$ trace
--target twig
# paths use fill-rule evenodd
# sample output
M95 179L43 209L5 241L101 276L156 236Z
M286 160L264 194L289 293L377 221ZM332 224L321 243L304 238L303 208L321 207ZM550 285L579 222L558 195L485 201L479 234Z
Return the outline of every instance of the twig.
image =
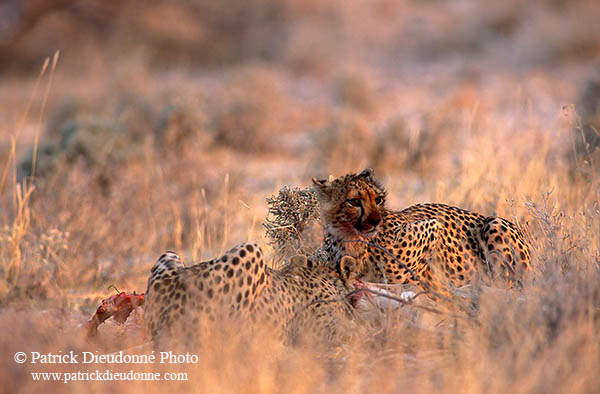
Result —
M471 312L465 308L459 303L454 303L452 299L442 294L432 290L428 283L424 282L418 275L405 264L398 259L390 252L385 248L381 246L367 241L361 240L347 240L346 242L359 242L376 248L382 251L390 257L404 269L411 274L414 280L418 282L425 290L425 293L430 294L436 297L453 305L458 306L461 310L472 318L474 318L471 314ZM382 274L385 275L385 272Z
M481 324L476 318L469 313L465 312L466 316L449 313L438 310L438 309L421 305L413 304L412 301L407 301L397 297L378 291L366 288L359 288L361 289L356 289L343 296L328 300L315 300L305 306L303 310L304 310L315 304L326 304L338 302L348 302L347 299L355 294L363 292L372 294L398 302L403 306L407 305L411 305L416 308L429 312L447 316L454 318L458 318L473 321L476 325L480 326ZM424 294L425 293L420 293L417 295Z
M355 240L346 240L342 242L357 242L365 244L376 248L380 250L386 254L390 257L399 265L409 273L415 281L416 281L429 293L440 298L450 301L447 297L443 295L432 290L428 283L424 282L416 273L405 264L398 259L390 252L385 248L381 246L364 240L357 239ZM382 272L384 276L385 276L385 272Z

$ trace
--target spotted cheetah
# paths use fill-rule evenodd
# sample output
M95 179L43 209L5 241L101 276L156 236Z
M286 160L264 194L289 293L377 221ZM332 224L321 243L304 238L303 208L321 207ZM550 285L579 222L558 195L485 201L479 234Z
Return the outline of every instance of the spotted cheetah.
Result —
M530 254L523 235L513 223L500 217L488 217L459 208L441 204L418 204L399 211L393 211L386 208L386 191L375 178L371 169L367 169L359 174L350 174L334 179L325 180L313 179L313 186L320 204L326 234L323 250L327 260L334 265L344 256L354 256L357 260L357 276L368 281L378 282L419 284L431 290L447 293L451 289L473 282L476 278L495 277L500 274L512 282L517 281L523 272L530 269Z
M323 264L317 264L312 258L300 255L293 257L282 270L273 270L265 264L263 251L254 243L246 243L233 248L221 257L188 267L184 266L179 256L171 251L162 254L151 270L145 297L145 321L155 345L160 348L175 338L182 338L186 346L198 345L197 341L201 330L215 321L237 323L229 326L237 326L241 323L255 324L260 321L262 325L289 335L301 325L310 326L311 330L331 336L335 333L335 313L348 313L347 306L343 301L345 296L354 290L355 266L356 260L350 257L343 258L335 269Z

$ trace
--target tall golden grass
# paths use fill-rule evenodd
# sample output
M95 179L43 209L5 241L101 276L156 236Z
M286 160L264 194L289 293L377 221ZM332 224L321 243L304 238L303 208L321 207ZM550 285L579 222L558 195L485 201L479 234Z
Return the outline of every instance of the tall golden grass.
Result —
M151 392L174 389L213 392L397 391L430 392L595 392L599 386L597 372L600 365L598 258L599 254L597 175L584 176L566 163L571 145L561 142L570 134L556 136L542 127L526 127L533 117L512 130L485 111L470 125L471 119L458 122L455 130L440 130L436 133L460 133L463 128L478 126L480 132L463 134L461 147L450 147L457 163L423 179L393 166L378 168L378 174L389 186L393 209L421 201L441 201L492 214L498 214L519 222L527 231L533 249L534 269L521 290L509 295L483 296L477 315L479 324L440 318L431 329L395 313L362 323L344 344L325 349L308 345L284 348L275 337L206 337L197 365L157 367L189 373L189 382L102 383L94 382L60 384L31 382L29 371L73 371L77 368L12 363L9 357L17 351L39 351L50 352L91 349L108 352L143 342L140 338L127 337L110 324L100 327L100 342L88 342L77 328L93 311L100 299L111 294L106 285L114 284L121 289L144 291L147 273L156 255L168 248L178 249L191 261L216 256L233 243L261 238L260 222L267 211L262 200L284 182L308 186L308 175L301 170L312 166L306 159L298 159L297 174L283 175L282 157L259 156L258 161L267 161L277 169L271 174L261 174L264 164L242 169L236 156L250 161L253 155L223 150L166 159L148 148L144 161L119 167L109 197L102 194L93 176L94 171L76 162L67 164L49 178L11 183L13 204L4 204L1 264L3 272L2 353L6 356L2 375L10 390L88 391ZM350 150L357 154L357 163L372 160L369 149L347 137L319 150L332 156ZM361 168L336 168L336 174ZM13 155L6 165L15 166ZM125 367L110 365L116 371Z
M560 19L552 7L502 7L482 22L477 7L466 13L471 22L456 29L435 28L415 43L389 25L376 23L387 14L412 24L396 5L384 1L363 19L360 4L322 6L286 2L286 8L304 24L318 19L316 34L296 20L287 50L276 61L254 58L218 69L175 70L169 73L152 68L142 51L110 59L115 67L107 67L93 45L81 53L90 54L86 72L73 72L83 61L57 65L58 56L47 60L37 78L1 75L0 142L0 308L0 392L236 392L432 392L447 393L600 392L600 247L599 164L592 148L580 150L576 141L583 132L574 103L580 76L596 52L590 26ZM483 294L476 312L477 322L395 310L356 322L344 341L324 347L310 342L286 347L277 338L241 327L234 336L215 332L203 339L198 364L145 366L16 364L12 358L15 352L97 351L104 354L142 344L148 339L109 321L100 327L98 340L86 339L81 327L113 289L144 292L150 267L164 250L175 249L188 264L217 256L232 246L246 240L262 242L275 262L277 251L266 243L261 224L267 213L266 199L284 186L309 187L311 178L359 171L370 165L389 190L389 208L400 209L417 202L442 202L516 221L528 234L535 267L518 292ZM538 46L526 30L517 30L517 51L537 59L568 59L555 68L530 68L495 63L503 56L480 51L492 29L508 30L525 15L535 15L535 29L549 34ZM187 372L188 382L33 382L30 373L46 371L83 371L87 369ZM398 54L394 36L419 59L399 71L391 59L363 56L382 37L382 51ZM404 3L407 11L448 27L457 15L441 12L431 4ZM477 63L452 70L454 63L439 54L454 50L482 54ZM68 119L54 124L63 103L75 100L78 108ZM324 38L311 47L296 32ZM38 169L25 177L23 161ZM584 1L572 9L596 10ZM177 117L166 115L176 103ZM343 47L356 56L340 56ZM572 47L580 38L584 49Z

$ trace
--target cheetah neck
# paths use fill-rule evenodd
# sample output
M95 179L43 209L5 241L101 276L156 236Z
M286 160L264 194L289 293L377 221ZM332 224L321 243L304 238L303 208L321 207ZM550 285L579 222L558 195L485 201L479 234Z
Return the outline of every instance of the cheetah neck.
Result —
M326 236L324 249L326 260L331 267L338 269L338 265L344 256L351 256L355 258L357 263L356 271L357 278L369 281L377 281L381 276L380 270L374 265L369 263L369 246L363 242L349 242L336 236L334 233L328 232ZM375 241L363 238L356 238L357 240L369 242Z
M323 250L327 261L333 266L337 265L343 256L351 256L355 258L359 265L359 277L368 280L377 280L382 277L381 267L369 263L369 256L374 253L378 246L386 246L384 240L389 229L389 223L407 222L409 220L403 215L393 211L383 210L381 227L375 236L367 238L357 234L352 236L336 230L331 224L326 227L325 240Z
M328 228L326 232L325 241L327 255L333 258L340 258L344 256L350 256L358 258L365 252L366 246L363 241L367 241L364 237L358 236L350 238L340 236L334 229Z

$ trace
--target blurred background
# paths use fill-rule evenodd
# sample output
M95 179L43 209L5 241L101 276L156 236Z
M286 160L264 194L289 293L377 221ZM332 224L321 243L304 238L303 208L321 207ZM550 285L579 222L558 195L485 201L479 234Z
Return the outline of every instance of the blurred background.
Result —
M572 103L585 124L597 115L598 91L597 61L600 51L600 31L596 23L600 10L593 0L480 1L297 1L293 0L209 1L151 1L47 0L5 0L0 7L1 131L9 137L23 114L45 58L60 50L60 58L46 102L42 89L31 99L32 108L18 140L19 178L31 174L31 156L22 155L39 135L38 175L43 175L59 162L59 156L77 156L88 164L110 165L142 153L146 142L154 145L153 149L205 151L219 147L233 149L231 156L260 153L313 156L307 160L285 166L294 174L337 174L369 165L391 171L415 171L418 178L460 165L460 154L471 135L494 126L480 123L483 113L493 113L493 125L510 118L510 131L524 132L524 118L559 135L556 121ZM286 168L269 168L268 179L274 179L272 171L285 176ZM11 144L0 146L0 154L6 155ZM587 131L588 142L596 143L593 133ZM361 143L345 147L350 139ZM468 121L467 128L456 124Z
M267 213L266 199L284 185L309 186L311 177L337 176L371 167L390 190L389 206L398 209L417 202L440 201L524 221L530 216L525 201L548 192L574 210L596 201L598 127L600 116L600 6L593 0L476 1L412 0L337 1L257 0L238 1L6 0L0 4L0 204L6 232L2 271L8 278L0 293L20 298L34 282L16 280L40 268L27 260L42 261L53 274L42 279L56 289L73 281L94 287L115 280L145 279L147 265L162 249L175 249L193 259L210 257L239 242L263 238L262 221ZM53 242L69 250L79 264L71 267L46 249Z
M144 291L149 267L166 248L176 250L189 261L211 258L245 240L268 243L261 225L268 211L265 200L285 185L309 187L311 177L337 176L371 167L390 190L388 206L398 210L416 202L438 201L510 219L527 229L537 263L538 292L546 285L592 289L600 263L598 154L600 119L600 6L596 0L223 0L1 0L0 9L0 326L11 332L23 323L22 338L4 337L0 349L13 352L32 336L46 342L58 325L67 331L91 316L110 283L122 289ZM534 392L547 392L558 387L572 388L598 372L598 322L585 313L597 310L600 295L582 290L556 302L548 320L537 321L538 304L532 304L528 321L518 308L507 312L499 302L493 319L511 334L505 352L497 353L488 342L476 344L447 375L424 375L421 387L439 390L436 379L474 390L510 392L526 381ZM576 347L558 373L543 362L564 347L546 347L545 330L524 358L514 360L513 352L534 323L573 328L578 319L560 314L582 304L589 306L576 316L589 323L588 330L563 341L566 348ZM482 358L481 368L509 360L515 366L485 380L472 377L484 372L468 369ZM571 373L574 357L586 363L579 375ZM11 376L26 376L12 363L3 372ZM528 371L533 360L541 366L536 376L519 372ZM445 342L432 347L443 353L455 347ZM557 274L578 273L567 281L551 276ZM477 339L488 334L475 330Z

